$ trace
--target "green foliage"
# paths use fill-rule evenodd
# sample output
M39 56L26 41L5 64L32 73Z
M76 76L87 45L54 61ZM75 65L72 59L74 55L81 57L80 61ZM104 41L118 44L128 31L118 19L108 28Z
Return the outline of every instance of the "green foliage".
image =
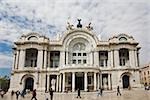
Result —
M10 80L8 76L3 76L5 77L0 77L0 89L5 90L3 91L8 91L10 82Z

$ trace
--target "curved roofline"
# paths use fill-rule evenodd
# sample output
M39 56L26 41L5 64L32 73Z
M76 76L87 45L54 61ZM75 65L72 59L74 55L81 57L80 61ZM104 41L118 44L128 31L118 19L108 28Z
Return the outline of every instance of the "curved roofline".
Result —
M88 34L92 37L93 37L93 38L97 44L98 42L99 41L97 36L95 35L97 34L91 33L93 32L86 30L88 29L80 28L75 28L77 29L70 30L65 32L64 34L60 39L61 43L63 44L65 40L68 36L68 35L78 32L82 32Z
M125 33L121 33L116 35L115 35L109 38L109 40L113 39L114 38L118 38L123 36L127 36L126 37L134 39L132 36Z

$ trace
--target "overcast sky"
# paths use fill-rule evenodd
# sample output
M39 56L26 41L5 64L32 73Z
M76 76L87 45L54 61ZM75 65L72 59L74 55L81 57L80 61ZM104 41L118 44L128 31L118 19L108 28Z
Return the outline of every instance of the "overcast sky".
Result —
M27 33L32 31L41 33L51 38L55 38L56 34L60 33L61 35L66 29L66 25L67 21L75 25L77 24L77 18L81 18L83 26L86 26L91 21L94 28L93 32L100 38L103 40L108 40L108 38L116 34L125 33L131 35L139 42L141 47L140 54L140 64L147 64L150 60L150 4L150 0L81 0L25 0L0 0L0 67L11 67L12 63L12 51L11 49L14 41L16 41L23 33Z

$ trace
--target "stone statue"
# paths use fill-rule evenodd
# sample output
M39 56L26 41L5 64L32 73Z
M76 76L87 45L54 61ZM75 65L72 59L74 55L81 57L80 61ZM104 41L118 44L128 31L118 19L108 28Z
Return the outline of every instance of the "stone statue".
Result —
M78 19L77 29L78 28L82 28L81 19Z
M91 21L88 25L88 26L85 27L90 31L94 29L93 28L91 25Z
M68 21L67 23L67 30L73 30L74 25L71 25Z
M55 90L55 87L56 81L57 80L53 79L51 81L51 86L52 90Z
M108 84L107 85L108 81L106 77L104 77L103 79L103 83L105 90L107 88Z

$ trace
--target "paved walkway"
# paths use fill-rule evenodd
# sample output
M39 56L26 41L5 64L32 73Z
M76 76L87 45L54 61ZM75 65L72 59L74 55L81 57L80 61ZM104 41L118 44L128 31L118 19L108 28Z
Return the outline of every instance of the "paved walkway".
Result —
M122 95L123 96L118 96L116 95L116 91L104 91L104 93L102 97L101 96L97 96L97 92L81 92L81 96L82 98L80 99L76 98L77 94L78 93L54 93L54 97L53 100L150 100L150 90L148 91L143 90L139 89L141 90L137 89L139 90L125 90L121 91ZM37 95L37 99L40 100L46 100L46 97L50 97L49 96L48 92L47 94L43 93L38 93ZM0 100L16 100L15 95L11 98L10 94L7 94L3 97L5 98L1 98L0 96ZM31 100L31 94L29 94L24 97L26 98L23 98L19 97L19 100Z

